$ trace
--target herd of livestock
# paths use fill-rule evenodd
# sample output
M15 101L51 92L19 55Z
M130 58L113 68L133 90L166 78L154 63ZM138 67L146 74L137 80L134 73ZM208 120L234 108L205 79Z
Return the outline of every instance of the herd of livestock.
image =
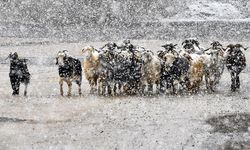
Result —
M201 49L198 41L194 39L187 39L182 44L182 48L177 49L176 45L170 43L161 46L165 49L155 53L142 47L131 44L129 40L125 40L121 46L111 42L96 50L93 46L86 46L81 52L86 56L83 62L71 56L67 50L59 51L56 58L56 63L58 66L60 90L60 94L63 95L63 83L66 82L68 86L68 91L67 95L71 97L72 82L74 81L79 87L79 94L81 95L82 72L88 81L91 89L90 93L97 93L100 95L117 95L124 94L128 95L141 94L162 94L169 93L176 94L184 91L190 93L197 93L204 82L208 92L214 92L219 82L224 71L225 65L231 75L231 91L237 91L240 87L240 82L239 75L246 66L246 59L243 51L247 49L240 44L231 44L225 47L217 41L212 42L208 49ZM25 96L27 93L27 86L30 81L30 74L25 59L19 59L17 53L11 53L8 58L10 58L10 71L9 75L13 91L13 95L19 95L20 82L25 84Z

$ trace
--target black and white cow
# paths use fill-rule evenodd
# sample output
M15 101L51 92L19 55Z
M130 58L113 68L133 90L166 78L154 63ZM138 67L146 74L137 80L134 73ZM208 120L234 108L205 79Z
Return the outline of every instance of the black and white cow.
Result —
M60 78L59 82L60 86L60 93L63 97L63 82L66 82L68 86L68 96L71 96L72 84L73 81L75 81L79 88L78 91L80 96L82 94L81 90L82 76L82 69L80 60L77 59L70 56L69 56L67 51L59 51L57 55L56 62L57 65L59 66L58 69L59 74Z
M24 83L25 87L24 94L24 96L27 96L27 87L30 82L30 74L27 65L27 59L21 59L19 58L17 53L15 51L14 53L10 53L8 57L10 60L10 70L9 75L11 84L13 91L12 95L19 95L20 83Z
M239 75L242 71L242 70L246 68L246 59L244 54L242 50L242 49L246 50L248 48L245 48L241 45L240 44L236 44L236 45L231 44L227 46L224 57L225 57L226 62L226 66L229 71L231 75L231 80L232 82L231 87L231 91L233 91L233 92L239 89L240 87L240 82Z

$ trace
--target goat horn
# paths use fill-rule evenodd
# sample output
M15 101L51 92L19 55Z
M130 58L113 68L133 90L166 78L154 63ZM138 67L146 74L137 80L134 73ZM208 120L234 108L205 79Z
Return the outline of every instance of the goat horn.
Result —
M82 49L82 53L85 53L87 50L88 49Z
M9 55L6 59L5 57L5 60L9 59L10 57Z
M240 44L240 48L241 47L245 50L249 49L247 48L249 47L244 48L246 47L242 47L244 46Z
M209 51L207 50L211 49L211 47L204 50L205 51Z

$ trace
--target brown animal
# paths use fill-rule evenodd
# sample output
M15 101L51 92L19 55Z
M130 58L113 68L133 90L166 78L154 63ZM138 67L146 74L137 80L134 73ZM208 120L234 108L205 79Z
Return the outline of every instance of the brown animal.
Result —
M183 49L180 53L180 55L190 61L190 67L188 75L189 81L188 85L187 83L187 88L189 92L194 93L198 92L199 89L202 82L202 81L204 74L205 61L202 55L196 54L191 54L187 52L184 50Z
M87 53L86 60L85 58L83 62L84 72L85 78L87 79L91 88L90 93L93 93L97 88L98 73L99 65L100 65L99 58L99 52L96 50L95 50L93 46L88 46L82 50L83 53Z
M203 78L204 72L204 65L203 58L199 58L196 60L191 61L191 64L189 74L190 83L187 87L190 92L193 93L197 92L199 89Z

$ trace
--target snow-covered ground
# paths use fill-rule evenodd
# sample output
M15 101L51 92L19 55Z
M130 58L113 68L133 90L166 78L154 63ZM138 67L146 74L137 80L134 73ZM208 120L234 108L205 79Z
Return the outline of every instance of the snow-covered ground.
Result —
M73 56L82 57L80 52L83 47L87 45L93 45L100 48L103 42L81 43L64 43L40 45L8 46L0 47L0 58L7 57L8 53L12 51L17 51L21 57L28 57L37 58L42 63L32 64L29 65L29 69L32 75L31 83L28 89L28 97L12 97L10 84L8 76L9 64L1 64L0 71L0 149L98 149L136 150L141 149L172 149L176 150L183 149L207 149L211 150L218 149L228 149L233 147L240 149L250 149L250 90L249 67L240 75L242 86L240 93L232 93L229 91L230 87L230 80L229 73L225 71L222 78L217 92L213 94L208 94L203 91L196 95L172 96L173 95L147 97L135 96L109 97L101 97L89 94L89 87L86 80L83 80L83 90L84 96L80 97L77 94L77 86L74 85L73 92L73 96L70 98L59 96L59 86L58 81L57 66L53 65L47 65L42 62L43 58L54 58L58 50L68 49ZM155 51L160 49L160 45L167 41L132 41L134 43ZM235 116L234 120L238 121L235 125L229 117L218 121L207 121L212 117L224 116L230 114L240 114ZM221 127L233 129L227 132L220 132L216 129ZM250 52L246 51L248 65L250 60ZM203 48L209 46L209 43L202 43ZM246 46L250 46L247 42L242 44ZM241 125L239 129L237 124Z

